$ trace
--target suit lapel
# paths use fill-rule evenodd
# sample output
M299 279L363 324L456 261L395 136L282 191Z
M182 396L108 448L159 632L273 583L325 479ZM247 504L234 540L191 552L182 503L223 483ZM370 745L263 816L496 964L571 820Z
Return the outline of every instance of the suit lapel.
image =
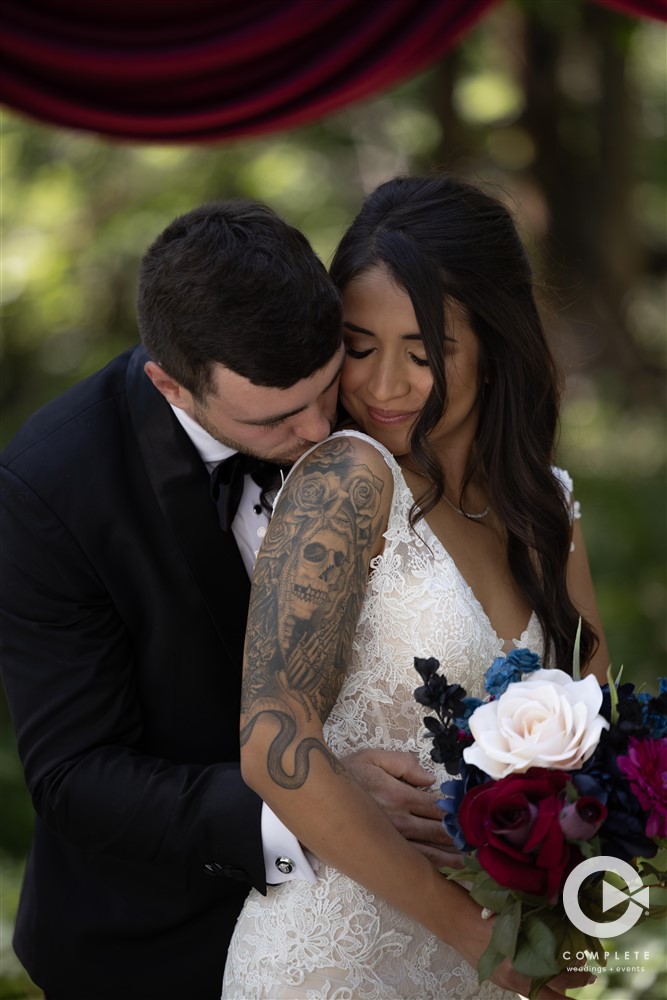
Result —
M189 565L195 585L233 662L241 668L244 636L249 602L250 583L232 533L223 533L218 526L217 513L209 495L209 474L191 442L174 416L170 407L145 374L144 365L148 358L143 348L138 346L131 357L127 373L127 396L132 422L148 476L159 505Z

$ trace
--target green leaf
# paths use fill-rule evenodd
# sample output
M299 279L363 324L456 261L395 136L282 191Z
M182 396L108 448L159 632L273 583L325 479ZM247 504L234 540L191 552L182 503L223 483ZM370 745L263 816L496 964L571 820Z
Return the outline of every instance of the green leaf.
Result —
M489 979L505 956L499 951L494 948L491 941L488 946L480 957L477 968L480 984Z
M656 908L664 908L667 904L667 886L663 883L656 885L649 885L649 893L650 911L651 915Z
M644 878L648 876L655 876L659 879L665 874L657 869L651 864L648 862L643 860L638 862L638 870L640 877Z
M579 617L575 640L573 654L573 670L572 675L574 681L579 681L581 678L580 665L580 646L582 622L581 616Z
M584 858L596 857L600 856L601 852L599 840L597 836L589 840L573 840L569 842L578 847Z
M570 923L569 920L563 920L561 924L561 935L556 934L557 940L557 949L556 958L560 965L561 969L566 968L568 964L572 964L572 960L567 960L563 957L566 953L573 956L588 949L590 938L583 932ZM597 945L601 948L598 941Z
M471 866L467 866L462 868L457 868L450 866L444 866L438 870L449 878L458 879L466 881L473 881L476 879L487 877L486 873L480 869L475 868Z
M520 901L509 898L494 922L491 944L506 957L512 959L515 953L521 921L522 908Z
M611 707L611 723L616 724L619 718L618 709L618 694L616 686L612 676L612 669L610 665L607 671L607 680L609 687Z
M489 877L475 856L470 854L466 854L463 867L443 866L438 870L449 878L464 880L473 880L476 876Z
M583 950L592 956L592 960L598 965L602 967L606 967L607 961L607 954L603 945L600 939L589 935L585 935L586 944Z
M573 782L568 781L565 787L565 791L566 801L570 804L575 802L579 799L579 794Z
M655 857L649 860L641 858L637 859L638 868L641 875L646 870L652 874L656 874L660 877L663 877L667 871L667 850L661 847Z
M500 913L504 908L509 897L508 890L501 887L491 878L488 876L470 889L470 895L480 906L487 907L496 913Z
M557 946L555 935L539 916L529 915L524 921L520 930L518 946L513 960L513 964L517 971L530 978L551 977L559 973L560 967L556 958Z

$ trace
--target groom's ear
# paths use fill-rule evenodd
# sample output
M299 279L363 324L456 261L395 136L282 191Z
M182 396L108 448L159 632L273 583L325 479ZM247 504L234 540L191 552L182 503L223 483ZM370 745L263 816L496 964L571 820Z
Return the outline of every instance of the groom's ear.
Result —
M155 387L171 405L188 411L192 408L193 399L192 394L164 371L158 363L149 360L144 366L144 371Z

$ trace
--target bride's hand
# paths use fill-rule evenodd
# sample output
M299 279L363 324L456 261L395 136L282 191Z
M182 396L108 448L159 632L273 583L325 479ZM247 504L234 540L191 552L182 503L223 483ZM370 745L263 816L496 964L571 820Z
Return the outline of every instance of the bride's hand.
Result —
M460 867L462 863L460 854L454 847L442 824L442 811L434 804L440 793L432 789L435 780L433 775L420 766L415 755L406 752L365 749L350 754L342 758L342 763L358 783L383 811L397 830L437 867L447 866Z
M597 978L585 970L562 972L541 989L536 1000L569 1000L565 990L580 989L595 982ZM506 990L510 990L518 993L523 997L527 997L531 987L531 981L513 968L508 960L504 960L496 969L491 978L492 982Z
M476 909L473 918L461 919L457 926L462 940L454 945L467 961L476 969L480 958L489 943L495 918L489 920L482 918L480 910ZM561 972L539 991L538 1000L568 1000L565 991L582 988L596 981L596 977L586 970L573 968L578 963L573 963L570 968ZM517 993L523 997L527 997L531 987L531 980L516 970L508 959L504 959L496 968L491 978L492 982L503 989Z

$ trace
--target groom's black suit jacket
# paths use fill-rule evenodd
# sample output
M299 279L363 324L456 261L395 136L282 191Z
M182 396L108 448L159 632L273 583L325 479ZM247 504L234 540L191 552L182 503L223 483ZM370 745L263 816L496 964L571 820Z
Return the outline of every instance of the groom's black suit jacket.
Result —
M242 783L239 770L239 698L249 582L233 537L220 532L205 467L169 407L144 374L145 353L137 347L36 413L6 448L0 469L3 541L3 678L37 819L15 934L15 949L36 983L57 1000L214 1000L218 997L227 943L250 882L264 891L259 799Z

